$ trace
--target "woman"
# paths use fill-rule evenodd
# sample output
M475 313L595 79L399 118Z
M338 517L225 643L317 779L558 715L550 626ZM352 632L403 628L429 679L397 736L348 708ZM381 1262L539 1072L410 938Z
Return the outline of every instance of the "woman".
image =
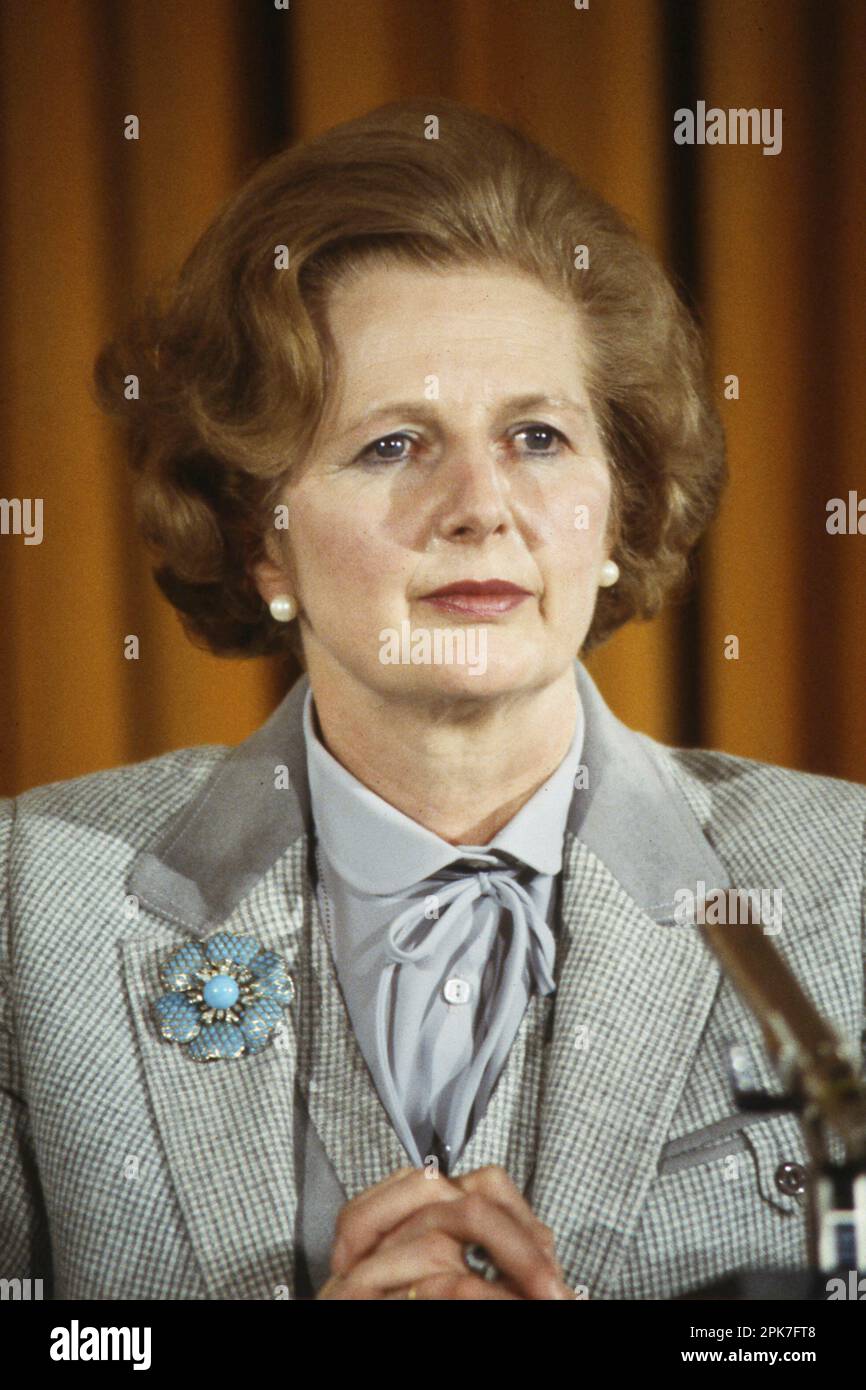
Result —
M728 1042L745 1044L760 1082L774 1084L759 1033L696 931L674 912L683 893L739 886L783 893L781 947L823 1011L853 1037L862 1030L861 787L712 752L675 751L624 727L606 707L579 658L632 617L651 616L684 575L689 552L714 514L724 477L722 432L706 384L698 334L661 270L615 212L524 136L452 102L382 107L264 164L203 235L167 304L153 306L96 364L100 400L128 424L142 532L161 558L155 577L194 638L227 655L294 652L304 672L265 725L237 748L199 747L28 792L3 808L8 883L3 1270L43 1278L63 1298L668 1298L747 1267L804 1263L803 1140L790 1115L736 1112L726 1072Z

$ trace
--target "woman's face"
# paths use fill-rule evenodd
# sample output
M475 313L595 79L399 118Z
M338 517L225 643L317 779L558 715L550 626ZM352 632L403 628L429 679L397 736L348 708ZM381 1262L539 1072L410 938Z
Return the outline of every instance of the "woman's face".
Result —
M264 599L289 591L299 602L310 682L344 680L391 698L495 698L537 690L563 676L582 644L594 613L612 484L585 385L587 342L576 312L531 278L496 268L440 272L398 267L371 269L340 285L329 300L329 323L337 351L335 380L317 438L285 494L289 529L275 531L281 562L260 564L255 574ZM521 593L457 593L433 601L433 591L464 582L514 585Z

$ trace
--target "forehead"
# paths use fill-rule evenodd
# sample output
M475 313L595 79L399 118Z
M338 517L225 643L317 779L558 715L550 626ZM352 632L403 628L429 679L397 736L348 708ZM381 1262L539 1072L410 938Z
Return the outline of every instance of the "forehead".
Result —
M337 287L328 306L328 319L336 350L333 410L356 404L358 396L385 396L401 389L422 393L431 374L437 376L440 395L492 399L513 389L580 391L589 344L577 305L560 299L533 277L503 269L490 268L438 271L397 266L370 268Z

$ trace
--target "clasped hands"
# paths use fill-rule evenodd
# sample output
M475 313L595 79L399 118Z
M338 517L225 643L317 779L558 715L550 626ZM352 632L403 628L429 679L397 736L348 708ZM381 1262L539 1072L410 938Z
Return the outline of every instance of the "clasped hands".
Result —
M348 1202L339 1213L331 1259L332 1275L317 1294L318 1299L376 1300L575 1299L575 1293L564 1283L550 1228L539 1221L503 1167L489 1166L456 1178L429 1177L425 1168L404 1167ZM501 1279L490 1283L469 1269L463 1257L466 1245L480 1244L500 1271Z

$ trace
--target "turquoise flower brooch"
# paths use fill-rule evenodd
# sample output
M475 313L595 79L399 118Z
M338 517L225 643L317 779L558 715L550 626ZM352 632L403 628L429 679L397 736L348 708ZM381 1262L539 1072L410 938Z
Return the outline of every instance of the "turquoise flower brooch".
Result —
M282 1026L283 1011L295 998L295 985L275 952L263 949L253 938L217 932L199 942L184 944L160 965L160 977L168 992L155 999L153 1007L160 1031L167 1040L187 1046L188 1055L199 1062L259 1053Z

